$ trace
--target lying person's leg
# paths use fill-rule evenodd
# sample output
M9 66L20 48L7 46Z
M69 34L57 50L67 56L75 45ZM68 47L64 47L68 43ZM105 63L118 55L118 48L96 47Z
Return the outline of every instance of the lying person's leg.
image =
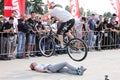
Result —
M76 70L72 70L68 68L63 68L61 69L57 72L63 73L67 73L71 74L78 75L78 72L76 68Z
M59 72L63 73L63 72L76 75L83 75L83 74L86 70L86 68L83 68L81 65L81 67L75 70L71 70L70 68L62 68L62 69L57 72Z
M61 63L49 66L48 69L53 72L56 72L60 70L65 67L66 67L72 70L76 70L76 68L66 62L63 62Z

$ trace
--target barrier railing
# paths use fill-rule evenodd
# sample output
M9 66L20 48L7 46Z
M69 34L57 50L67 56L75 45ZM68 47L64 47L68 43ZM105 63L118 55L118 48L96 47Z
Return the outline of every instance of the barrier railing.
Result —
M7 33L8 34L4 33L1 32L0 35L0 56L5 55L10 55L8 54L14 53L15 57L17 55L19 57L23 57L23 55L26 56L25 54L29 53L33 54L32 53L36 55L36 54L40 55L39 44L38 45L40 37L40 36L34 34L34 38L28 38L28 35L24 33L21 33L21 32L17 34L14 35ZM89 50L96 49L94 50L98 50L113 49L120 48L120 32L113 32L109 30L103 30L105 31L93 32L94 31L86 32L81 32L82 36L81 34L82 37L81 37L85 42L88 47ZM32 41L36 41L34 43L36 44L31 44L31 46L29 46L29 42L28 44L29 39L35 39Z

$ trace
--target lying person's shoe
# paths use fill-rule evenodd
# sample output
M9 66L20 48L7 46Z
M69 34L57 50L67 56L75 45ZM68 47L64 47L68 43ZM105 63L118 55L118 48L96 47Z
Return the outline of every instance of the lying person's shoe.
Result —
M84 71L88 70L82 66L80 67L78 67L77 71L78 75L83 75Z

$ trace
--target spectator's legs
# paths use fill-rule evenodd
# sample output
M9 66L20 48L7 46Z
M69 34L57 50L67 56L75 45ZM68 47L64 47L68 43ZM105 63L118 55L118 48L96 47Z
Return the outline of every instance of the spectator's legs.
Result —
M8 48L7 44L8 46L8 41L6 37L3 37L1 45L2 45L2 53L7 53L8 52Z
M120 49L120 35L118 35L118 46Z
M8 41L9 45L9 57L11 58L15 58L15 56L14 52L17 46L16 47L17 35L12 36L14 37L14 40L11 41L11 40ZM7 37L10 39L11 36Z
M95 43L94 34L93 30L92 32L89 32L89 47L90 49L93 48L93 47Z
M100 43L101 39L102 33L98 31L96 35L97 35L96 38L95 45L96 47L95 48L96 50L101 49L100 46L101 41Z
M18 42L17 53L16 57L21 58L23 57L23 53L25 49L25 33L21 32L19 32L18 38Z
M33 49L35 45L35 34L29 34L28 37L28 45L27 50L28 54L33 54L30 52L34 50Z

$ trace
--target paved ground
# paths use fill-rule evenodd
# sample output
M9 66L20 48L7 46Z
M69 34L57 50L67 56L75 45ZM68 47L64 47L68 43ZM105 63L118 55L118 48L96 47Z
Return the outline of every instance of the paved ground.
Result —
M102 51L98 52L94 51L95 52L89 52L87 57L84 61L80 62L75 62L71 60L68 56L69 55L65 55L53 56L49 58L43 57L38 57L27 59L19 59L7 61L0 61L0 80L105 80L105 77L103 77L107 74L108 75L110 80L120 80L120 50L108 50L106 51ZM82 65L87 68L87 70L84 74L83 76L72 75L64 73L65 74L59 73L50 74L46 73L40 73L32 71L29 68L29 63L36 61L38 63L47 63L45 64L51 63L53 64L61 62L66 61L75 66L79 66Z

